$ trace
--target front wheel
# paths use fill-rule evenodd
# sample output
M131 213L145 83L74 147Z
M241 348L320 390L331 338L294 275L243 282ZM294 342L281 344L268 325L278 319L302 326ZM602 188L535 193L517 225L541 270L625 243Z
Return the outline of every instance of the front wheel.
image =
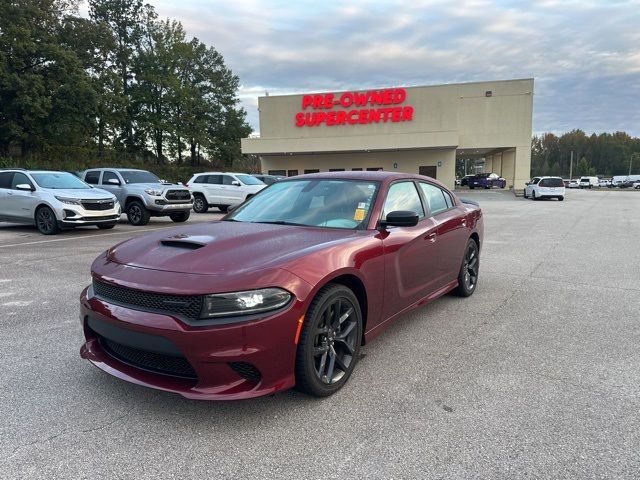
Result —
M205 213L207 212L209 207L208 203L206 199L203 195L199 194L195 194L194 197L193 208L194 212L199 213Z
M35 217L37 227L40 232L45 235L53 235L59 233L60 229L57 222L57 219L52 209L46 206L41 206L37 211Z
M477 283L479 271L479 249L477 244L474 239L470 238L467 242L465 249L461 266L458 277L458 285L454 291L455 294L462 297L467 297L472 295L475 290Z
M559 201L563 201L564 200L564 196L559 196L558 199Z
M142 226L148 224L150 219L150 213L140 201L132 201L127 208L127 217L130 224L137 226Z
M524 200L525 199L529 198L528 197L527 195L526 188L523 193Z
M359 302L353 292L342 284L328 284L319 291L307 311L300 335L297 349L295 369L296 381L296 388L310 395L321 397L328 396L339 390L347 381L356 366L361 343L363 323Z
M184 222L188 220L190 216L190 211L184 211L182 212L176 212L172 213L169 215L171 220L177 223L179 223Z
M535 195L535 191L536 190L532 191L532 195L531 196L532 200L535 200L533 201L537 200L536 193Z

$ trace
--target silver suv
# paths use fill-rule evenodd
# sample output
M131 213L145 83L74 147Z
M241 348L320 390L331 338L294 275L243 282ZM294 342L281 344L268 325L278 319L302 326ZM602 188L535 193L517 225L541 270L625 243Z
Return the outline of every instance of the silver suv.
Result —
M120 205L115 197L108 192L92 187L70 173L55 171L30 171L19 169L2 169L0 173L0 221L35 224L41 233L47 235L56 234L62 229L90 225L94 225L101 229L110 229L115 226L121 215Z
M240 204L263 189L267 186L264 182L248 174L224 172L206 172L196 174L187 182L187 186L191 189L194 197L194 211L197 213L205 213L209 207L215 206L223 212L227 212L228 208L232 205Z
M168 216L175 222L185 222L189 217L193 202L189 189L180 185L168 184L163 182L155 175L145 170L129 169L101 168L85 170L82 175L84 181L113 193L124 207L129 222L133 225L147 225L151 216Z

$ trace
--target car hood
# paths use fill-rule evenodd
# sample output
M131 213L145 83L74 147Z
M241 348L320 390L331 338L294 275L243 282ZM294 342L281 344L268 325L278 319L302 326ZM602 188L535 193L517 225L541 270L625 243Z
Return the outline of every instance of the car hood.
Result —
M188 190L187 188L181 185L177 184L155 183L133 183L131 184L126 184L127 188L131 189L132 188L136 188L142 190L151 188L158 190L169 190L167 189L176 190Z
M346 242L355 237L355 231L325 228L276 225L254 223L217 221L157 232L128 240L110 249L107 253L107 261L142 268L174 272L213 275L228 275L270 268L286 268L287 262L323 248L328 248L340 242Z
M54 196L71 198L76 199L115 199L114 195L104 190L95 188L90 188L88 189L44 189L48 192L54 195Z

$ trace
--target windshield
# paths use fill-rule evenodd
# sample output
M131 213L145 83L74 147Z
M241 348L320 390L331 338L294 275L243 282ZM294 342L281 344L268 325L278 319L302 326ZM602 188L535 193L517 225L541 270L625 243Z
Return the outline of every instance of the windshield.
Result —
M332 180L324 179L304 180L297 180L277 182L262 191L227 217L225 220L258 223L269 223L352 229L365 226L378 189L378 183L352 180Z
M151 183L161 183L158 177L151 173L146 171L128 170L119 172L123 178L126 184Z
M243 184L248 185L262 185L265 183L260 180L252 176L248 175L236 175L236 179L237 177Z
M72 174L65 172L50 172L46 173L32 173L31 175L37 185L42 188L55 189L88 189L93 188Z

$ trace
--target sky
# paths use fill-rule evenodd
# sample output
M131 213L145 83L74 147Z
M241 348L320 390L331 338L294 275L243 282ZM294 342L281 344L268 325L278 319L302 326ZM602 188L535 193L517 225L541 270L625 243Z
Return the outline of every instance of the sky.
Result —
M534 133L550 132L559 133L579 128L587 132L624 131L640 137L640 1L598 1L544 0L528 2L469 0L328 1L187 0L150 0L160 16L180 20L189 34L218 49L241 82L240 98L252 127L258 131L257 98L268 92L272 95L534 77Z

